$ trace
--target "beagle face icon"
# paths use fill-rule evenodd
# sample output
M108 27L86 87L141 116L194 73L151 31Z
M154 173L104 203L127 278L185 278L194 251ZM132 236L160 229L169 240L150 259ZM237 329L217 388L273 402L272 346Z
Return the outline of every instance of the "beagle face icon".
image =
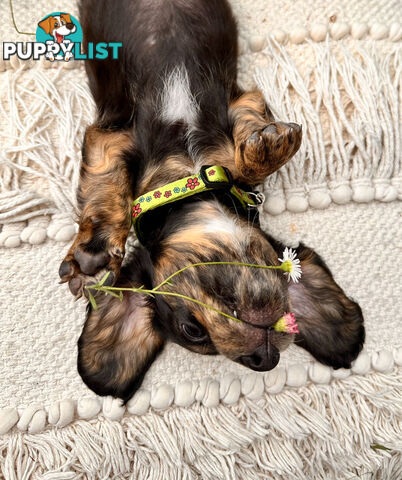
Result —
M51 35L55 43L63 43L65 37L75 32L76 31L76 27L72 21L70 14L60 13L60 15L53 15L48 17L41 21L38 25L44 30L46 34Z

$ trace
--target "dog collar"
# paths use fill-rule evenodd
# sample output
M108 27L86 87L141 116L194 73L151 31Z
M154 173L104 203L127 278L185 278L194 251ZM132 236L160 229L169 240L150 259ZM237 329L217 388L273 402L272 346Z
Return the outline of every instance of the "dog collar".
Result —
M234 184L230 172L226 167L218 166L203 166L198 174L191 176L187 176L178 180L146 193L137 198L133 203L132 212L133 225L138 239L142 244L145 240L141 229L141 221L145 214L155 209L184 199L204 192L217 190L226 191L246 210L258 207L263 201L262 194L251 192L246 192Z

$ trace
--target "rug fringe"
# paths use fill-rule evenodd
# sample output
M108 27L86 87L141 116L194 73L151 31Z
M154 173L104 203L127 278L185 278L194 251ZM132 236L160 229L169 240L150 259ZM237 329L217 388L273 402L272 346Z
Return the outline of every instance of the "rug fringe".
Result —
M400 115L401 95L402 48L398 45L393 46L386 55L381 55L375 48L363 47L358 42L348 47L343 43L335 44L328 41L321 44L310 42L311 55L306 62L310 68L305 72L287 49L271 39L264 51L266 58L264 65L257 68L255 79L258 87L262 90L275 116L302 124L304 135L301 148L294 158L278 172L267 179L265 186L268 196L265 208L269 213L278 214L287 209L291 211L305 211L309 205L315 208L327 208L330 203L367 202L374 200L387 202L402 198L401 145Z
M0 114L11 122L8 131L0 133L0 138L2 144L0 178L0 223L4 224L23 221L34 217L56 213L68 213L72 219L74 214L80 164L79 160L82 140L85 128L94 117L94 104L87 87L83 71L71 71L64 69L56 69L45 72L39 67L26 70L22 67L15 71L7 71L2 77L6 80L0 84ZM77 82L77 75L81 75L83 82Z
M116 478L123 479L145 478L150 479L253 479L298 480L308 478L319 480L349 480L353 478L398 480L402 473L402 463L400 439L400 412L397 408L396 388L390 384L398 377L373 372L365 376L355 376L335 381L329 386L310 384L297 389L289 387L276 395L265 393L258 401L242 396L235 405L220 405L211 409L198 403L186 408L172 407L166 410L154 409L143 415L125 415L119 422L100 416L88 421L78 420L63 428L51 428L35 435L15 431L0 438L0 460L1 472L6 480L32 479L53 480Z

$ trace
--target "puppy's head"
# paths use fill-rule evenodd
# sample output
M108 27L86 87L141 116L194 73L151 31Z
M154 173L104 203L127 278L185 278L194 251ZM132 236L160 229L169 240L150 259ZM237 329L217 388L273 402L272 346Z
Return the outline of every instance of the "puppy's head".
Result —
M358 305L346 297L321 259L309 249L300 246L298 253L301 259L303 272L301 284L289 285L281 270L271 270L229 265L212 265L189 268L173 278L171 284L161 287L165 294L156 293L151 297L134 293L125 293L123 301L113 297L100 297L98 311L90 311L79 342L79 371L85 382L99 394L111 394L127 400L139 386L145 373L167 339L200 354L221 354L253 370L264 371L274 368L278 363L281 353L294 339L294 335L275 332L271 327L286 312L293 311L296 315L300 332L295 339L322 362L337 367L348 367L360 350L364 336L361 311ZM222 261L264 265L279 265L278 256L282 255L283 247L266 236L257 225L237 216L214 198L184 204L157 233L158 241L147 250L139 248L123 270L118 284L122 286L144 286L148 289L154 288L175 272L193 263ZM239 322L221 315L217 310L238 318ZM206 308L203 303L215 309ZM190 298L202 303L194 303Z
M261 371L273 369L279 361L279 352L288 346L291 341L291 336L275 332L272 327L284 313L290 311L290 302L286 279L281 271L231 265L207 265L188 269L172 280L172 285L163 288L167 291L195 299L215 309L211 309L175 296L166 296L159 300L165 305L155 317L154 324L162 336L198 353L219 353L252 369ZM153 262L154 278L157 284L187 265L203 262L237 262L261 265L279 265L278 256L259 228L253 225L253 221L236 216L214 199L183 206L175 223L165 226L165 240L158 245ZM238 318L238 322L222 315L218 311Z
M64 37L76 31L76 27L72 21L70 14L64 13L59 14L61 15L50 16L41 21L38 25L48 34L49 34L59 42L63 40Z

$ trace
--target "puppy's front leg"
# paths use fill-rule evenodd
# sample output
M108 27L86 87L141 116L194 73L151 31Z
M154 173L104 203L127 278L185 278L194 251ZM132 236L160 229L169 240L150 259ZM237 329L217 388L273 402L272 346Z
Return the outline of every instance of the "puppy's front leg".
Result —
M74 296L81 297L86 284L97 280L109 270L108 284L114 283L119 273L125 250L125 245L131 224L130 219L130 208L131 192L129 176L123 156L132 148L133 139L128 132L101 129L96 126L90 126L86 132L83 149L83 156L78 193L78 201L81 212L79 224L79 230L64 260L60 266L59 272L62 282L69 282L69 287Z
M296 153L300 146L302 137L301 125L293 123L275 122L271 113L267 107L261 91L256 90L251 92L244 93L230 104L229 113L233 126L233 136L235 148L235 162L237 174L239 180L252 185L260 183L268 176L280 168Z

